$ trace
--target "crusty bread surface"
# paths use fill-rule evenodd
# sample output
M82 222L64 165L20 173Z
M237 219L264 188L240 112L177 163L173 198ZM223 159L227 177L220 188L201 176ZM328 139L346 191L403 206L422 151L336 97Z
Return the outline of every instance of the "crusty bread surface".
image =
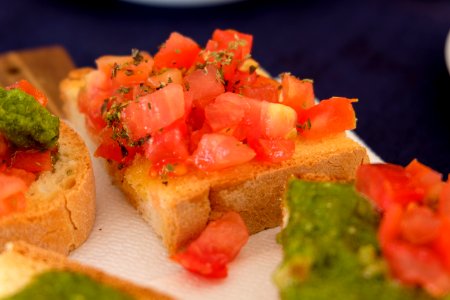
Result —
M0 299L16 293L30 283L35 276L43 272L54 270L62 270L75 272L84 274L99 282L117 289L130 295L136 299L169 299L171 298L156 291L136 285L87 266L82 265L59 254L36 247L21 241L6 244L4 251L0 255Z
M29 243L67 255L72 250L81 245L87 238L92 228L95 216L95 194L93 170L88 150L78 134L62 121L60 127L59 148L54 170L41 173L38 178L30 187L26 195L26 209L22 212L17 212L0 218L0 249L7 241L23 240Z
M168 178L167 182L149 174L150 162L141 157L137 156L131 165L123 170L119 170L115 164L109 163L107 167L115 182L126 195L131 204L135 207L161 238L170 253L176 252L199 234L205 227L209 220L217 219L226 212L232 210L241 214L251 234L281 224L281 201L287 179L292 175L309 180L353 181L357 167L368 160L365 148L342 134L326 139L315 141L297 141L295 154L292 158L277 164L271 164L252 161L248 163L216 172L207 173L197 170L193 170L182 176ZM76 109L78 91L84 86L84 77L91 69L79 69L73 71L61 84L61 94L66 106L66 112L70 120L78 124L82 123L80 113L72 110Z

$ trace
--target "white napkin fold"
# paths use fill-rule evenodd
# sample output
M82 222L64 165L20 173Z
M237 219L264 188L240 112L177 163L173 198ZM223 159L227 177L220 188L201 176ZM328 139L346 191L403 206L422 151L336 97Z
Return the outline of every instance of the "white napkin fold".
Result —
M279 227L261 232L251 236L248 242L234 261L229 266L229 274L227 278L218 280L206 279L188 272L167 257L167 253L161 242L149 225L147 225L125 198L119 189L112 185L111 181L100 159L92 158L96 182L97 208L96 219L92 233L87 241L70 255L71 258L84 264L92 266L114 275L161 291L178 299L278 299L278 293L271 276L282 258L281 246L276 243L276 234L280 231ZM95 149L94 145L89 142L89 137L83 127L76 126L78 131L87 143L92 154ZM380 158L368 149L369 156L372 162L380 162ZM364 144L354 133L349 132L350 137Z

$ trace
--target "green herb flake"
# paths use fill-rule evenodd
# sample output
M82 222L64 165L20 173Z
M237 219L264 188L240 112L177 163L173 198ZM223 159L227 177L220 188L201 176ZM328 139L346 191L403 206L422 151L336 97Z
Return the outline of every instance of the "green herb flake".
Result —
M142 62L143 58L143 56L141 54L140 50L133 48L131 52L131 55L133 59L133 64L137 66L138 65Z
M117 76L117 72L121 69L121 66L115 62L112 67L111 72L111 79L115 78Z
M312 125L311 124L311 120L309 118L304 122L306 123L298 123L296 124L296 128L302 130L300 131L310 130Z
M108 98L104 99L104 100L101 107L101 115L104 115L107 110L109 102L109 99Z
M129 93L131 89L129 87L125 87L123 86L121 87L117 90L118 95L119 94L124 95Z

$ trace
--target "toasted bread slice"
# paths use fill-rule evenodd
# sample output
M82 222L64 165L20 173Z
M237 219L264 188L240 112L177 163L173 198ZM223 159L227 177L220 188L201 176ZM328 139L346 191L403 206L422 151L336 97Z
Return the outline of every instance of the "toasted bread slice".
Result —
M55 164L54 170L41 173L38 178L30 187L26 195L26 210L8 215L0 218L0 248L8 241L20 240L65 254L81 245L87 238L92 228L95 216L95 194L93 170L88 150L78 134L65 123L61 121L60 131L58 159Z
M354 179L355 170L359 165L368 161L365 148L342 134L334 137L312 142L298 141L295 154L291 159L278 164L268 164L254 161L216 172L193 171L183 176L169 178L165 183L161 178L149 175L150 162L138 156L129 167L120 171L114 163L109 163L108 168L116 183L125 193L128 199L162 238L165 245L170 253L174 253L199 234L210 220L219 218L226 211L233 210L240 213L252 234L281 224L281 200L286 182L289 176L294 175L301 178L316 180L349 181ZM77 111L77 94L84 85L84 76L91 70L87 69L73 70L61 84L61 92L69 119L79 126L83 126L83 116Z
M72 261L59 254L36 247L20 241L20 242L9 243L5 246L5 250L0 255L0 299L13 295L28 285L32 281L34 277L47 271L66 271L84 274L96 281L102 284L118 290L130 296L135 299L170 299L169 297L155 291L134 284L109 275L90 267L82 265L74 261Z

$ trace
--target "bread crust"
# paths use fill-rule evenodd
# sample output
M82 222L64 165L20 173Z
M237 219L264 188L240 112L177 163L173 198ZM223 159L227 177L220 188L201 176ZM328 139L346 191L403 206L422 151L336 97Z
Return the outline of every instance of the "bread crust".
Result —
M358 166L369 161L365 147L341 134L326 139L315 141L297 141L296 150L293 158L278 164L263 163L254 161L217 172L206 173L197 169L182 176L169 178L167 184L163 183L160 177L149 176L150 163L143 158L137 157L128 168L120 171L114 163L109 163L107 168L115 183L124 191L128 200L161 237L170 254L174 253L198 235L210 220L217 219L226 212L232 210L237 211L243 218L250 232L255 233L268 228L279 226L282 218L281 201L287 179L293 175L302 179L332 181L350 181L354 179L355 172ZM83 87L85 75L89 73L90 69L80 69L72 72L61 84L62 97L72 121L79 123L80 114L68 111L76 107L78 91Z
M61 121L58 158L53 172L49 171L42 173L39 177L30 187L26 195L26 210L8 215L0 218L0 247L9 241L22 240L35 245L58 252L65 255L79 246L86 240L93 226L95 215L95 186L92 166L89 153L84 143L75 131Z
M115 288L130 295L136 299L173 299L161 293L144 287L142 287L114 276L110 275L91 267L86 266L66 258L65 256L30 245L22 241L15 242L6 244L4 252L0 256L0 267L2 267L1 261L10 260L12 264L16 263L17 271L28 275L31 277L43 272L53 270L62 270L76 272L85 274L96 281ZM26 261L26 264L22 263L18 266L19 261ZM20 270L20 268L26 268L29 270ZM4 283L0 282L0 285Z

